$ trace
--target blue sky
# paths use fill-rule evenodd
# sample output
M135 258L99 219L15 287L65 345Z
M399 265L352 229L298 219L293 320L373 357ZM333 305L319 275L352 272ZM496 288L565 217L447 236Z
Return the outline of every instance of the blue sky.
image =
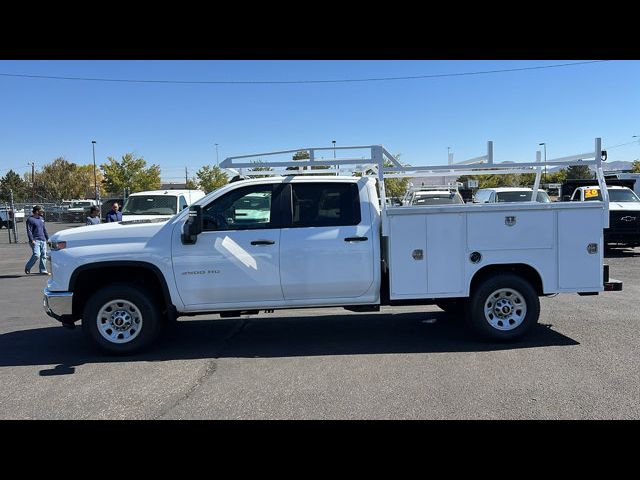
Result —
M382 144L393 154L400 153L402 161L417 165L446 163L447 147L451 147L457 161L485 154L487 140L493 140L495 161L534 161L539 142L546 142L548 159L592 150L595 137L601 136L610 161L640 159L640 143L631 136L640 134L640 61L620 60L566 67L491 74L409 80L316 84L163 84L80 81L24 78L0 76L0 176L10 168L22 173L30 170L26 163L33 161L38 168L60 156L79 164L92 163L91 140L96 140L96 163L131 152L161 166L163 180L180 181L187 166L191 177L200 166L215 163L217 142L220 161L226 156L313 146L349 145ZM0 61L0 74L14 74L146 80L215 81L272 81L356 79L458 73L572 63L568 60L487 61L291 61Z

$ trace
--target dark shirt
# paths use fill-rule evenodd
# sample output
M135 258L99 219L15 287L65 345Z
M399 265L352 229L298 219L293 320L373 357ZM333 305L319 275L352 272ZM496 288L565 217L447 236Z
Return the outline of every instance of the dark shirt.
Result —
M117 222L122 220L122 213L119 211L115 211L112 209L107 213L106 217L106 221L109 222Z
M30 216L26 221L26 228L28 237L30 242L37 240L46 241L49 237L45 225L44 218L40 217Z

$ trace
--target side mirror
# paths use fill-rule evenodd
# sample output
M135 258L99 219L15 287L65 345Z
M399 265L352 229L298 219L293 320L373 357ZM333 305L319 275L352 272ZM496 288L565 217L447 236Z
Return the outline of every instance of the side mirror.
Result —
M193 205L189 207L189 213L188 218L183 227L182 240L182 244L195 244L197 240L197 236L203 231L203 223L202 206L198 205Z

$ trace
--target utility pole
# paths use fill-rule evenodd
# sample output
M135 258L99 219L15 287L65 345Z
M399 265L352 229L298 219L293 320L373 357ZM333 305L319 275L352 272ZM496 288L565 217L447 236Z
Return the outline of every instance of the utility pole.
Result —
M34 163L33 161L28 163L29 166L30 164L32 168L31 179L32 205L35 201L35 179L34 181L35 171Z
M96 164L95 157L95 147L96 141L92 139L93 161L94 185L94 189L95 199L98 204L100 204L99 193L97 186Z
M9 243L11 243L11 229L13 232L13 237L14 243L18 243L17 231L16 226L17 221L12 188L10 190L10 211L12 212L12 216L11 223L12 227L9 232ZM9 220L9 212L7 212L7 220ZM26 223L26 217L25 220Z
M185 168L185 188L189 188L187 187L188 179L188 171L186 165Z
M539 143L539 146L544 146L544 178L543 183L546 183L546 178L547 168L546 164L547 158L546 146L546 142L541 142L543 143Z
M219 164L218 147L218 143L215 143L216 151L216 165L218 168Z

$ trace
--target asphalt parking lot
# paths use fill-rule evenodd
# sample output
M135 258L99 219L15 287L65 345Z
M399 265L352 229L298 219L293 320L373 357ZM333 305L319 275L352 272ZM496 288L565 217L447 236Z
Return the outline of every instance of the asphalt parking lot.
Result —
M66 330L42 312L42 292L48 277L22 273L31 251L25 243L9 244L6 229L0 233L0 419L640 419L640 318L637 300L640 296L640 249L615 250L607 255L612 277L624 281L624 290L585 298L570 294L541 299L541 322L525 341L504 345L481 343L471 336L460 322L433 306L385 308L380 313L348 313L338 308L283 311L238 319L219 319L217 315L181 319L150 352L125 358L98 355L85 340L80 329ZM49 233L71 226L48 223ZM25 241L24 224L19 224L21 242Z

